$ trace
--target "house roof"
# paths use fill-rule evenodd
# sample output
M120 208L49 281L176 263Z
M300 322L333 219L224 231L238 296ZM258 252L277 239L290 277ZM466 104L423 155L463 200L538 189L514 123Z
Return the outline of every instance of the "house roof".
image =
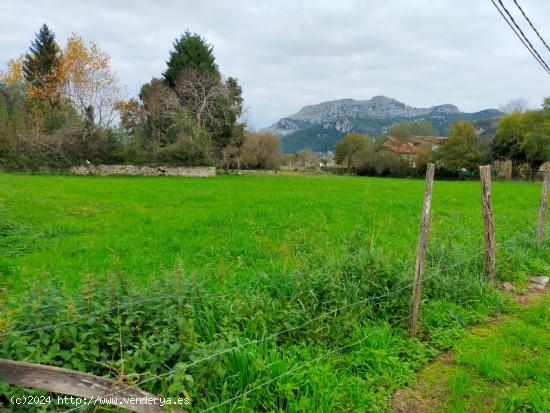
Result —
M412 153L416 150L415 149L412 144L406 141L403 141L397 138L393 137L388 137L388 139L381 145L385 148L395 153L405 154Z
M432 146L434 145L438 146L442 144L446 141L447 137L425 136L418 136L414 135L416 136L411 136L405 140L391 136L388 137L386 141L381 146L395 153L402 154L411 154L416 153L421 146L426 145Z
M425 144L431 144L440 145L446 142L447 138L448 137L431 136L427 136L413 135L408 138L409 141L414 143Z

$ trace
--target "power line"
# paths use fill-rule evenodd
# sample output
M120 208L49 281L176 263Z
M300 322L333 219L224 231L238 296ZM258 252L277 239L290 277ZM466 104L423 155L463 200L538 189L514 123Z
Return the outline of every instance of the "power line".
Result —
M508 10L504 4L502 0L498 0L501 6L504 10L514 25L516 27L530 47L548 70L550 70L550 68L548 65L540 55L535 47L534 47L520 27L516 22L512 15Z
M513 0L516 5L533 30L534 31L545 46L548 51L550 51L550 47L546 42L529 18L527 16L523 9L516 0Z
M504 14L500 8L495 1L496 0L491 0L491 1L504 20L516 35L523 44L527 50L531 53L539 65L541 65L545 72L550 75L550 70L544 61L537 52L531 49L528 44L528 40L524 39L518 32L516 29ZM511 13L507 12L508 16ZM503 3L499 0L498 0L501 4ZM505 10L507 9L502 5Z

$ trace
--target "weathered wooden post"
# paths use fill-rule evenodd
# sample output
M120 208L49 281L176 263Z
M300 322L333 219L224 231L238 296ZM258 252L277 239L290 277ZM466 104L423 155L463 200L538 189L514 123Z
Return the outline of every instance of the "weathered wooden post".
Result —
M142 413L164 413L168 410L164 407L165 400L161 397L146 392L131 384L121 383L78 371L38 364L10 360L0 358L0 378L12 385L38 389L49 392L73 396L88 399L89 406L96 405L94 411L102 404L116 405L133 412ZM85 405L83 401L77 400L76 408L65 411L81 410ZM59 395L54 398L71 404L71 398ZM182 408L173 408L171 412L186 413Z
M550 184L550 171L544 171L544 178L540 206L538 224L536 236L536 245L539 246L543 243L544 237L545 218L546 214L547 206L548 193Z
M480 166L481 195L482 203L482 208L484 223L485 251L485 272L490 278L493 283L495 279L496 257L495 259L496 247L494 229L493 214L491 202L491 168L490 164L485 166Z
M414 283L410 315L410 333L411 337L415 337L417 333L417 323L421 298L421 291L422 279L424 271L425 257L426 248L429 229L431 202L433 181L434 177L435 165L431 163L427 165L423 207L420 226L420 232L418 241Z

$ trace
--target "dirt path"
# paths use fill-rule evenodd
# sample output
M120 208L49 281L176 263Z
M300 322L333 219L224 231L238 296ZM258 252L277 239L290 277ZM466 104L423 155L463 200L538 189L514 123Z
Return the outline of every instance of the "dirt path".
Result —
M550 328L550 292L535 286L523 294L514 296L516 303L513 311L509 314L488 319L486 323L471 329L468 335L455 344L453 348L437 357L434 361L419 371L416 381L409 387L398 390L394 395L388 406L388 412L411 413L444 412L550 412Z

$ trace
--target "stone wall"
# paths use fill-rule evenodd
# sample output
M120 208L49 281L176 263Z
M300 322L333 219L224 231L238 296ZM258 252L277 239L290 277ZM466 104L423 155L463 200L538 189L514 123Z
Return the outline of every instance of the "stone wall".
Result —
M175 176L198 177L211 177L216 175L215 167L208 166L188 167L176 167L160 166L156 167L127 165L89 165L85 166L75 166L70 169L70 173L78 175L98 175L102 176L115 175L140 176Z

